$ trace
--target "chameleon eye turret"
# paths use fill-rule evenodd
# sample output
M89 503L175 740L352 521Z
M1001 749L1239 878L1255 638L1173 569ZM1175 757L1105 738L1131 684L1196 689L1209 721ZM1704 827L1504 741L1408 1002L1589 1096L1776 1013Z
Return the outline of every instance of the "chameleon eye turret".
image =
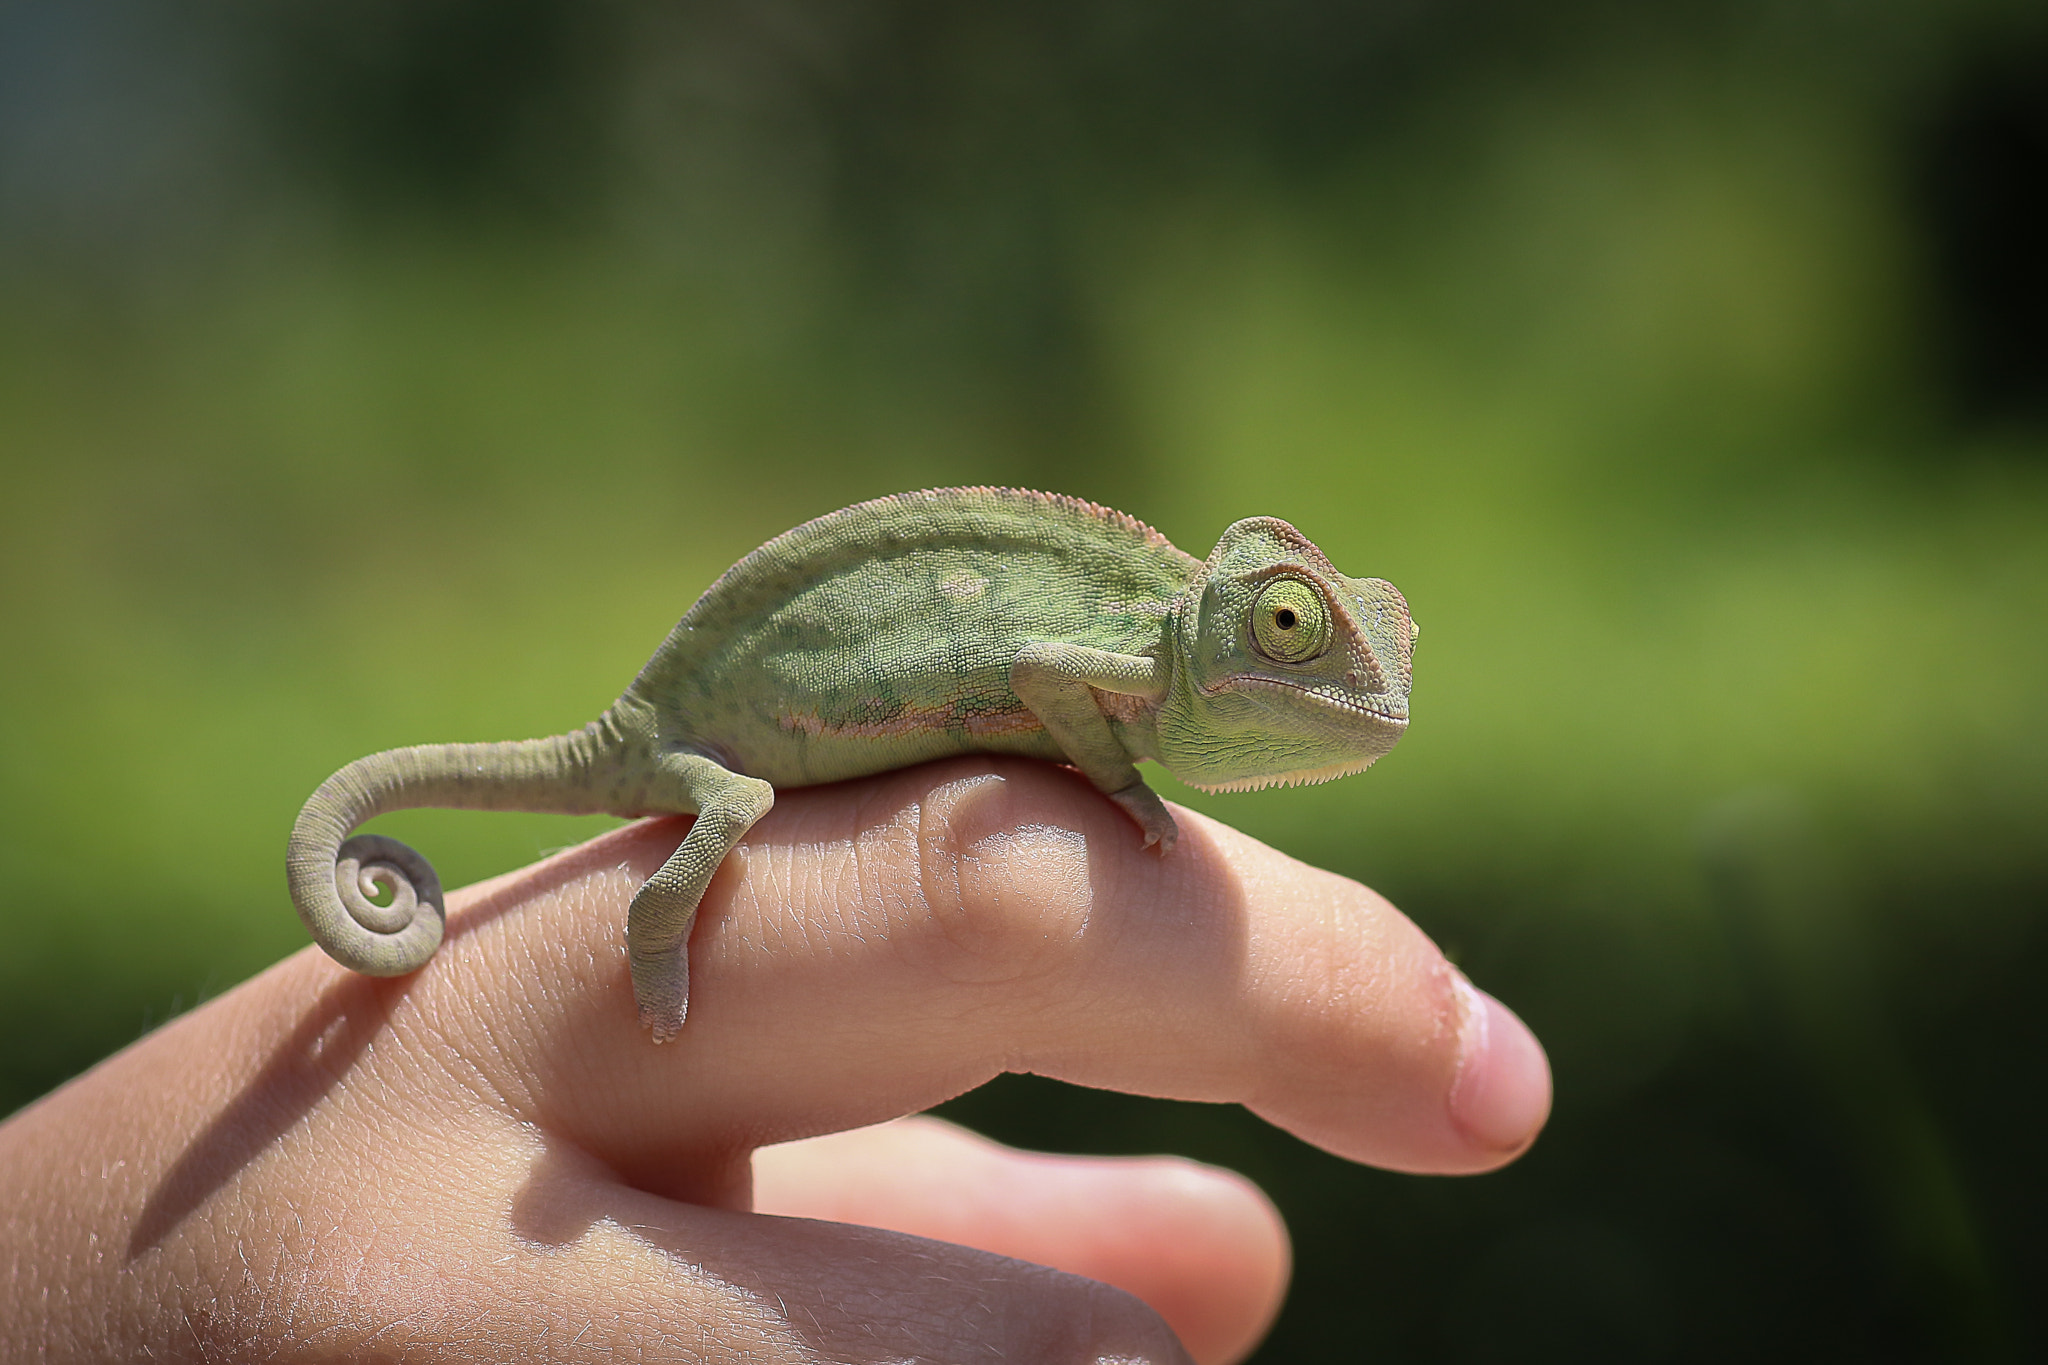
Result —
M1317 589L1298 578L1278 578L1266 586L1255 600L1251 614L1251 632L1254 648L1267 659L1281 664L1297 664L1315 659L1327 651L1332 633L1329 607Z
M384 751L346 765L315 792L295 822L287 857L292 900L316 941L339 962L369 975L398 976L422 967L441 942L441 895L431 865L402 843L351 831L382 812L418 806L698 817L678 849L633 898L624 935L640 1019L659 1043L682 1029L689 1001L688 940L699 902L721 862L784 788L850 779L963 752L1021 755L1073 765L1134 820L1147 846L1170 851L1178 826L1134 766L1151 759L1194 785L1223 790L1322 780L1361 770L1391 748L1406 726L1413 626L1401 595L1380 579L1349 580L1287 522L1260 516L1230 526L1205 562L1132 517L1071 497L1009 489L957 488L895 495L832 512L770 541L737 563L697 600L615 704L594 723L564 735L510 743L427 745Z

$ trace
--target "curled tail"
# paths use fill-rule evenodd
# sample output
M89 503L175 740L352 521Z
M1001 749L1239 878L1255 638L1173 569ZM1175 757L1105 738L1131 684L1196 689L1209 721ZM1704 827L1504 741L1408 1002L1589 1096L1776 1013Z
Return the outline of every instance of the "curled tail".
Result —
M440 881L428 861L403 843L378 835L349 836L356 827L381 813L419 807L631 814L642 813L611 716L572 734L507 743L428 745L385 751L351 762L323 783L302 809L290 837L287 865L290 894L312 938L337 962L369 976L399 976L424 966L441 942L445 917ZM390 904L379 906L369 898L381 888L391 893Z

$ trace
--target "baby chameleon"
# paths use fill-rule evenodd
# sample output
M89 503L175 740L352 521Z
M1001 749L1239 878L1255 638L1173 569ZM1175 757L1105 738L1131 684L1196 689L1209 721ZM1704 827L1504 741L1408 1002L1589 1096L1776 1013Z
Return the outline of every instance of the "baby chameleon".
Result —
M318 788L297 819L287 854L291 896L314 939L336 960L366 975L401 976L424 965L443 937L443 896L432 866L403 843L351 830L385 811L421 806L626 815L696 814L688 836L630 903L626 940L639 1017L660 1043L681 1030L688 1003L687 941L700 899L722 859L773 804L775 789L840 781L968 751L1017 754L1071 764L1138 823L1148 847L1170 850L1177 825L1133 765L1149 758L1190 784L1212 792L1324 781L1363 770L1393 746L1407 725L1415 624L1391 583L1345 577L1289 523L1264 516L1234 523L1203 562L1129 516L1071 497L1008 489L959 488L894 495L833 512L769 541L730 569L689 610L616 704L580 732L520 742L415 746L353 761Z

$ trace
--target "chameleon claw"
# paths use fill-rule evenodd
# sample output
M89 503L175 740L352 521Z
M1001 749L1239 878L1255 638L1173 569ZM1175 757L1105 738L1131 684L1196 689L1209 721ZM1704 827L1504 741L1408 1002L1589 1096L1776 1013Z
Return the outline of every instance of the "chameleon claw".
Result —
M1164 803L1149 787L1141 781L1109 796L1139 825L1143 835L1143 847L1156 850L1162 857L1170 851L1177 841L1178 833L1177 823Z
M652 1042L657 1045L670 1041L679 1035L683 1022L682 1015L664 1014L660 1011L642 1009L640 1013L640 1024L651 1031Z
M647 961L634 958L634 985L640 1024L651 1031L653 1043L659 1044L672 1040L681 1032L686 1017L688 1002L687 964L679 951L665 960Z

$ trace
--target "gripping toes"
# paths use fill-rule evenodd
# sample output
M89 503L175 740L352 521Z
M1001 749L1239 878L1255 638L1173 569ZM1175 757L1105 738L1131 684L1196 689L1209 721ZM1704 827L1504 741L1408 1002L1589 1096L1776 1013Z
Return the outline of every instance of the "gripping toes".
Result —
M1125 810L1144 832L1144 847L1157 849L1162 856L1171 850L1177 840L1178 833L1177 824L1161 798L1142 781L1108 795Z
M687 1013L689 987L687 945L682 945L658 957L643 957L637 954L629 954L633 986L641 1025L651 1031L653 1041L658 1044L674 1039L682 1029Z

